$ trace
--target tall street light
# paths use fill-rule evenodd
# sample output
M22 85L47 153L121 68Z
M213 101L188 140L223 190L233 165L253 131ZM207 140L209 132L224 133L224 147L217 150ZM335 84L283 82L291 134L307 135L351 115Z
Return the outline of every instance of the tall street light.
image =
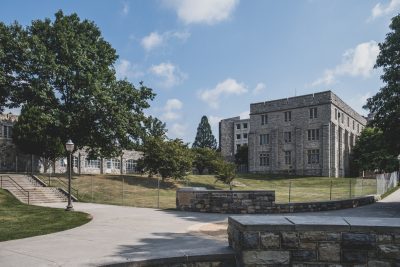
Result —
M66 208L66 211L73 211L73 207L71 199L71 188L72 170L72 153L74 149L74 143L69 139L65 146L67 151L69 155L68 172L68 204Z

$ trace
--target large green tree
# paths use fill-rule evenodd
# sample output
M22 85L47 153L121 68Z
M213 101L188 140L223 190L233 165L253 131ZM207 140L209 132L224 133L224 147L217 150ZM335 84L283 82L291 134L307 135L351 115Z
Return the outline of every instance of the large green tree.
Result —
M375 68L382 67L383 69L383 74L381 78L385 84L376 95L368 99L365 108L368 108L374 116L372 123L372 126L380 128L382 130L385 137L385 141L384 145L394 154L400 154L400 70L400 15L398 15L391 20L390 28L392 31L387 34L384 42L379 44L380 52L377 58Z
M79 149L86 147L93 156L99 156L110 157L118 155L122 149L134 149L148 133L146 129L148 120L143 111L149 107L149 101L155 97L154 93L142 83L137 87L125 80L120 81L116 79L114 66L117 59L116 52L108 42L104 40L99 29L92 21L82 20L75 14L65 16L61 10L55 14L54 22L49 19L33 21L30 26L24 28L17 24L13 24L9 26L1 25L0 40L6 37L5 45L0 46L0 57L7 59L5 64L0 63L0 88L4 86L9 89L6 100L9 106L23 106L21 116L30 117L24 112L32 112L33 106L36 112L41 112L41 116L45 116L45 120L41 124L43 135L55 140L59 139L63 145L70 138ZM29 132L25 135L15 135L15 143L25 143L36 132L30 130L35 128L32 121L23 120L16 126ZM20 138L29 138L26 140L17 140Z
M382 131L378 128L374 128L366 127L361 133L361 134L357 140L352 152L352 157L353 164L359 171L364 170L374 171L377 170L380 172L388 172L396 170L398 167L398 162L396 156L391 153L390 152L387 147L385 137Z
M198 171L200 175L203 174L204 170L207 169L209 174L215 172L215 164L214 164L216 160L220 159L220 154L216 151L210 148L192 148L193 153L194 157L193 165Z
M212 132L210 124L209 124L207 116L203 116L198 126L196 135L195 140L192 146L194 148L207 148L214 149L214 151L217 147L217 143L215 138Z
M142 170L148 172L150 176L152 175L159 174L163 180L166 178L183 179L191 172L193 156L187 144L183 143L181 139L168 140L164 140L157 138L148 138L143 145L143 150L144 154L139 165L144 169Z

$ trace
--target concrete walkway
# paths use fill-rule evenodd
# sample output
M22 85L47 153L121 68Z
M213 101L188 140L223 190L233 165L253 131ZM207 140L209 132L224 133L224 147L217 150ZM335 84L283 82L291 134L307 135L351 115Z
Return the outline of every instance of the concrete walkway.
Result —
M0 266L91 266L145 259L212 253L225 253L229 251L226 241L195 231L210 223L225 221L229 215L183 212L96 204L86 203L75 203L75 209L89 213L94 217L90 223L77 228L57 233L12 241L0 242ZM400 189L386 199L378 203L353 209L328 212L312 213L301 213L301 215L345 216L368 217L400 217ZM63 204L53 204L54 207L63 207Z

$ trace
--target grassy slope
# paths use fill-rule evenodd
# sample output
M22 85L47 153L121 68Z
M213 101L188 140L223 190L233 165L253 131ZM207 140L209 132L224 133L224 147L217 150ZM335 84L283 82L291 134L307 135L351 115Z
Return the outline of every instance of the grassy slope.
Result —
M276 202L288 202L289 183L291 183L291 202L329 200L330 196L330 184L332 179L332 199L348 198L350 195L350 179L351 181L351 196L357 196L375 193L376 187L375 179L369 180L338 178L310 177L288 177L257 174L240 174L234 181L238 184L233 188L236 190L276 190ZM82 201L142 207L157 207L157 178L149 178L145 176L133 175L127 175L123 176L115 175L82 175L76 177L73 181L73 186L79 190L79 196ZM230 189L220 182L216 183L213 175L190 175L187 182L170 180L160 183L160 208L175 208L175 192L177 188L187 186L194 186L205 187L209 189ZM48 181L48 177L42 177L43 181ZM92 182L93 184L93 198L92 195ZM122 186L122 179L125 181ZM53 184L57 184L54 180Z
M13 197L11 194L4 190L0 189L0 241L24 238L34 236L47 234L73 228L89 222L91 219L89 215L81 212L67 212L62 209L49 208L23 204Z

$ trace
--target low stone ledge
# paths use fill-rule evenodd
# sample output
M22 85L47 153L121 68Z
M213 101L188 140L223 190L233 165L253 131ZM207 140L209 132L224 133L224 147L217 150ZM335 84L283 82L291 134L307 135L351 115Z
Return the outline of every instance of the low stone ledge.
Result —
M239 261L239 266L344 266L400 266L400 221L396 218L366 218L318 216L274 216L246 215L244 216L231 216L228 220L228 232L229 244L236 251Z
M239 214L262 214L285 213L308 212L326 211L350 208L371 204L376 201L376 196L372 195L339 200L334 200L314 202L275 203L275 191L267 190L214 190L207 190L203 188L183 188L176 191L176 206L178 210L200 212Z

